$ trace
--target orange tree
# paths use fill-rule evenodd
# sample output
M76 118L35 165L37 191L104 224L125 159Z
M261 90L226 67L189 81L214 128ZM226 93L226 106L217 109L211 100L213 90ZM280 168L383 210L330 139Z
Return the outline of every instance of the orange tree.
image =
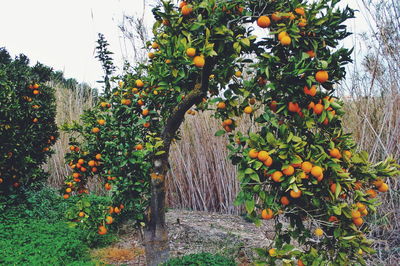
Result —
M364 152L357 152L350 135L343 132L340 120L343 114L341 101L333 96L345 74L344 66L351 61L349 49L337 48L340 41L349 35L343 23L354 15L350 8L339 9L335 7L339 0L324 0L309 4L304 1L261 1L257 0L207 1L194 0L180 3L178 7L166 1L152 10L157 21L153 27L154 39L148 43L149 62L138 66L121 78L121 83L114 90L112 103L100 103L101 108L110 108L112 121L118 121L108 129L114 132L112 138L126 138L126 129L118 128L117 124L128 120L133 138L117 145L129 147L125 156L118 160L136 165L131 178L126 171L120 180L138 178L151 184L145 236L146 256L149 265L156 265L168 257L168 238L165 223L165 176L169 168L168 159L171 142L179 137L179 129L186 113L216 107L215 117L222 120L222 128L215 135L228 134L231 161L238 166L238 176L242 188L236 202L245 204L249 217L257 223L262 219L275 219L277 236L270 248L258 250L264 262L289 264L295 261L300 265L332 263L338 265L364 262L363 253L373 252L364 234L368 229L364 222L368 213L373 212L378 204L376 190L383 192L389 189L383 178L397 174L397 167L391 159L374 165L368 162L368 155ZM235 118L243 114L254 120L256 131L239 132ZM94 127L90 134L102 134L102 127ZM95 112L92 119L92 125L103 113ZM114 174L109 165L104 176ZM141 148L131 153L139 143ZM256 28L258 37L253 34ZM111 165L118 165L115 160Z
M51 78L52 70L38 63L34 67L30 67L28 57L21 55L13 60L4 48L0 48L0 155L0 195L9 195L18 192L21 187L26 188L35 185L39 185L41 181L45 180L47 175L40 166L44 163L46 159L51 153L50 147L55 143L58 136L57 127L55 123L55 106L54 89L44 84Z

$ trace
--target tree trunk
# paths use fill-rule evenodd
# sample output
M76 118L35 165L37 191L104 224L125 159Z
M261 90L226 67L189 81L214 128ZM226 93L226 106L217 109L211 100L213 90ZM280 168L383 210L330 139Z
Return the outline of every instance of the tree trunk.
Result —
M167 120L164 128L161 134L161 138L163 141L163 150L165 153L155 157L153 164L154 168L151 174L151 201L147 219L148 223L144 235L147 266L155 266L166 261L169 257L169 252L168 231L165 222L165 177L169 169L169 165L168 161L170 148L172 140L183 121L185 113L195 104L201 102L203 97L207 95L209 76L214 65L214 59L207 59L200 78L201 82L200 88L194 88L173 110L170 116Z

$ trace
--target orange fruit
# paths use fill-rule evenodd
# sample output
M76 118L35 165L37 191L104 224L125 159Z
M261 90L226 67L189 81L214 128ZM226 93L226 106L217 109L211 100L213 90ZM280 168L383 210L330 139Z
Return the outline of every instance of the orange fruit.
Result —
M365 209L361 211L361 216L363 217L367 215L368 213L367 209Z
M149 110L148 109L144 109L143 111L142 109L142 114L143 116L147 116L149 114Z
M244 108L244 113L249 114L251 114L253 111L252 107L248 106Z
M364 222L362 218L360 217L361 218L357 218L353 219L353 223L357 226L360 227L363 223Z
M360 181L356 181L354 184L354 189L356 190L360 190L362 187L362 183Z
M143 149L143 145L141 144L137 144L135 147L136 150L142 150Z
M183 6L187 5L188 4L184 1L180 3L179 6L180 9L184 7Z
M39 88L39 84L35 83L32 87L34 88L32 89L38 89Z
M107 228L104 226L102 225L98 227L98 234L103 235L107 234Z
M148 122L146 122L142 125L146 128L149 128L150 127L150 123Z
M144 101L140 99L137 101L137 102L139 106L140 106L144 105Z
M270 167L272 165L273 161L273 160L270 156L264 161L264 165L268 167Z
M90 170L94 173L97 172L97 168L95 167L94 167Z
M232 125L233 121L231 119L227 119L223 121L223 124L228 126Z
M305 27L307 24L307 20L305 18L301 18L299 21L298 26L301 27Z
M375 180L373 183L374 186L378 188L379 187L384 183L382 179L378 178L380 179Z
M34 122L32 123L37 123L38 122L38 118L34 118L32 121Z
M269 17L267 16L260 16L257 20L257 25L262 28L266 28L270 26L271 22Z
M290 201L288 198L289 197L283 196L282 196L280 200L281 203L286 206L289 205Z
M79 169L83 172L86 172L88 170L86 168L82 167Z
M250 158L254 159L257 158L258 158L258 151L255 149L251 149L248 154Z
M255 98L251 98L249 101L250 104L253 105L256 103L256 99Z
M113 218L111 216L107 216L106 219L106 224L112 224L113 222Z
M82 163L83 165L85 161L83 159L79 159L78 162L78 163L82 165Z
M375 191L376 190L370 189L366 191L366 194L371 198L375 198L377 196L377 192Z
M153 59L155 56L156 55L152 52L149 52L148 55L149 59Z
M85 213L81 211L82 212L79 212L78 216L80 217L84 217L85 215Z
M302 191L300 190L299 190L296 192L293 190L290 191L290 196L293 198L298 198L302 195Z
M270 105L269 103L269 108L274 112L276 112L277 108L277 101L271 101Z
M242 72L240 71L236 71L234 75L238 78L240 78L242 76Z
M312 166L311 173L314 177L317 177L323 174L323 170L322 168L318 166L314 166L313 168Z
M330 216L328 220L330 222L337 222L338 220L339 219L335 216Z
M288 36L284 36L280 41L281 44L285 46L287 46L291 44L291 38Z
M310 173L313 167L311 163L306 161L307 162L303 162L301 166L302 170L306 173Z
M282 182L281 176L282 178L283 174L281 171L275 171L271 176L272 180L276 182Z
M63 197L64 199L68 199L70 197L69 194L64 194Z
M303 90L306 95L309 95L313 97L316 95L317 91L316 86L312 85L310 89L306 86L304 86Z
M106 121L102 119L100 119L97 121L99 125L104 125Z
M280 20L281 20L281 15L280 17L278 12L274 12L271 16L272 20L276 22Z
M71 193L72 189L71 188L67 188L65 191L68 193Z
M101 154L96 154L96 157L95 155L96 160L101 160Z
M96 162L94 160L90 160L88 163L88 165L92 167L96 166Z
M312 50L310 50L306 52L310 57L311 58L315 57L316 55L314 51Z
M153 42L152 44L152 48L155 49L159 49L159 44L157 42Z
M288 105L288 110L291 112L298 112L300 109L298 103L289 102Z
M33 90L33 94L36 95L40 94L39 93L39 90Z
M162 23L164 26L169 26L170 24L169 20L168 19L164 19L163 18Z
M387 192L389 190L389 186L385 183L383 183L380 187L379 185L378 191L381 192Z
M100 132L100 129L96 127L95 127L93 128L92 129L92 133L96 133Z
M205 60L203 56L195 56L193 60L194 65L199 68L205 67L204 66L205 64Z
M269 209L263 209L261 215L262 219L268 220L273 218L274 214L273 216L273 212L272 210L268 208Z
M360 211L356 210L352 210L351 213L351 217L354 219L362 217L361 216L361 215Z
M330 156L334 158L340 159L342 157L340 151L336 148L332 149L329 151Z
M105 189L107 190L111 190L112 186L111 184L107 183L105 185Z
M300 258L297 262L297 265L300 266L304 266L304 264Z
M258 153L257 158L261 161L263 162L267 160L269 156L269 153L266 151L261 151L259 152Z
M305 12L304 8L300 7L294 9L295 13L299 14L297 15L305 16Z
M314 113L318 115L319 115L323 112L324 108L324 106L322 104L318 103L317 105L316 103L313 109Z
M351 158L352 154L350 151L346 150L344 152L343 150L343 155L348 158Z
M181 12L183 16L187 16L191 14L193 10L192 11L192 7L188 5L184 5L181 10Z
M135 82L136 86L140 88L144 86L144 84L142 80L136 80Z
M322 236L324 233L324 231L320 228L316 228L314 232L314 234L318 237Z
M217 108L220 109L225 109L226 108L226 104L224 102L220 102L217 104Z
M73 178L79 178L80 176L80 174L78 173L74 173L72 174Z
M75 146L70 146L70 151L74 151L75 150Z
M270 248L268 252L270 256L275 256L276 255L276 251L273 247L271 250Z
M194 48L188 48L186 51L187 56L192 57L194 57L196 53L196 49Z
M323 180L324 176L323 174L320 175L316 177L316 178L318 182L321 182Z
M295 171L294 167L290 165L291 166L289 166L283 170L282 171L284 175L288 176L293 175Z
M315 75L315 78L317 82L322 83L326 82L329 78L328 72L324 70L322 70L318 71Z
M278 40L281 41L283 37L290 36L286 33L288 32L282 31L284 32L280 32L278 35Z
M366 208L366 206L362 203L358 202L357 201L356 206L360 212L364 211Z
M119 214L121 211L118 207L115 207L114 209L114 213L115 213Z

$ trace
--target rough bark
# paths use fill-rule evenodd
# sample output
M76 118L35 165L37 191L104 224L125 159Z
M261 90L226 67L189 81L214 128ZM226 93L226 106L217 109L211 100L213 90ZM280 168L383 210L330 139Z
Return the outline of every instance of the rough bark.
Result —
M153 165L153 170L151 174L151 200L147 218L148 220L147 226L144 235L147 266L154 266L166 261L169 257L169 251L168 232L165 221L165 177L169 169L169 165L168 160L171 142L184 119L185 113L195 104L201 102L203 97L207 95L209 80L208 78L214 65L214 60L208 59L201 73L201 86L192 90L173 110L170 117L167 120L161 135L164 144L163 149L165 153L154 158Z

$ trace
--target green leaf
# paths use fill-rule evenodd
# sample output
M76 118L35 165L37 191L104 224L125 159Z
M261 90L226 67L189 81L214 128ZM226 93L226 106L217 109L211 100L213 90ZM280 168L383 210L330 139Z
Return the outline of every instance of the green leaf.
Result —
M217 136L221 136L225 134L225 131L224 130L220 130L216 132L215 135L215 136L219 137Z
M255 207L255 203L254 200L246 200L245 205L245 207L247 211L249 214L252 213Z

